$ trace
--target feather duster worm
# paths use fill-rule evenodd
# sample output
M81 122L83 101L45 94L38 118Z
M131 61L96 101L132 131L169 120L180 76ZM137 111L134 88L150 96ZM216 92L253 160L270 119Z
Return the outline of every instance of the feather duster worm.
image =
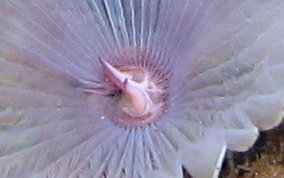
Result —
M183 166L193 177L216 177L226 149L241 151L247 150L258 136L258 131L272 128L280 123L283 116L284 82L284 1L274 0L265 1L251 0L178 0L64 0L60 1L44 0L0 0L0 177L85 177L109 177L113 178L128 177L182 177Z

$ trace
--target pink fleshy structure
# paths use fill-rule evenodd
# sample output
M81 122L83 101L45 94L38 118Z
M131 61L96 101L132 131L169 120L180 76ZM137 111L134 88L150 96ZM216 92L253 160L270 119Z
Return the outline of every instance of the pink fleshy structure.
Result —
M283 117L284 105L284 1L279 0L127 0L0 0L0 178L63 178L67 177L148 178L164 177L183 178L182 168L185 168L193 178L209 178L218 176L226 150L244 151L250 148L258 136L259 130L267 130L279 125Z

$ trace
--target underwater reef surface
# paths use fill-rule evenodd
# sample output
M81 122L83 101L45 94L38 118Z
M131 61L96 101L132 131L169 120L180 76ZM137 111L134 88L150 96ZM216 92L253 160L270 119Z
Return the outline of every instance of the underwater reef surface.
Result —
M274 0L148 0L0 0L0 178L23 178L106 177L110 178L169 177L179 178L187 174L194 178L203 178L218 177L226 151L230 160L230 152L247 151L256 141L260 132L276 127L282 122L284 107L284 1Z
M219 177L222 178L247 178L251 177L262 178L272 177L277 178L284 178L284 124L283 124L272 130L265 132L261 132L260 136L252 148L245 152L228 152L225 160L223 166L222 171Z

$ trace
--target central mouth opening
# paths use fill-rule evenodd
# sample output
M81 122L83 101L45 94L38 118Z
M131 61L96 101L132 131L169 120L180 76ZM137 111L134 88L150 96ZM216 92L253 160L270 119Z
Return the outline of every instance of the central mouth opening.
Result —
M135 126L147 124L152 122L157 116L161 111L163 104L164 89L157 85L150 75L147 70L139 66L114 67L109 63L105 61L101 61L103 68L104 73L108 81L117 89L119 89L121 94L108 110L112 113L111 116L113 120L124 125L131 126Z

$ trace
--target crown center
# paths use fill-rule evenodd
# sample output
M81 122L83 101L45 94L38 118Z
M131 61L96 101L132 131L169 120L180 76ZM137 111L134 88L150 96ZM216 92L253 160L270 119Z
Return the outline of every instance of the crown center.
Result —
M142 118L154 112L160 108L163 92L163 90L158 87L151 79L149 75L146 70L141 67L133 67L116 68L105 61L101 61L106 75L109 80L117 87L122 91L122 95L119 104L120 109L126 114L135 118Z

